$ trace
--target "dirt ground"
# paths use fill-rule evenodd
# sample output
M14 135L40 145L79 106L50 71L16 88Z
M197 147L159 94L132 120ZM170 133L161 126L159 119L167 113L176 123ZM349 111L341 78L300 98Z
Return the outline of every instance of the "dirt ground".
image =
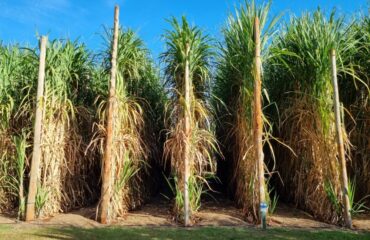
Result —
M153 202L147 203L140 209L128 213L125 217L111 223L111 225L120 226L141 226L152 227L177 226L176 222L171 217L170 210L170 206L168 202L164 200L156 200ZM94 207L90 207L67 213L62 213L50 218L43 219L30 223L21 222L13 218L0 215L0 224L9 224L16 228L49 226L53 227L64 226L69 226L85 228L92 228L104 226L94 220L96 211ZM217 203L213 201L203 203L201 209L197 215L197 222L193 226L253 226L245 221L244 222L240 209L235 208L231 201L224 200ZM312 218L309 214L289 206L283 204L279 204L274 215L269 221L269 225L275 227L303 228L308 229L335 229L339 227L317 221ZM354 217L353 224L355 230L359 230L370 231L370 214Z

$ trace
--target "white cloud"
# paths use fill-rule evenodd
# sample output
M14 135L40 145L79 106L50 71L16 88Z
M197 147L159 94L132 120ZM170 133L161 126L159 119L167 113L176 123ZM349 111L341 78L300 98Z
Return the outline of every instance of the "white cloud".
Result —
M82 7L76 7L72 8L71 0L38 0L32 1L24 0L18 2L15 4L11 1L7 1L0 3L1 10L0 13L0 18L2 18L13 21L18 23L23 24L41 27L42 26L50 26L54 23L59 23L53 28L59 28L62 24L65 19L71 19L79 17L79 14L83 14L87 12Z
M72 0L38 0L32 1L26 0L14 1L0 0L0 34L4 34L5 29L17 28L10 31L11 32L18 32L18 35L23 33L41 35L47 34L51 37L64 38L77 37L89 23L85 18L88 14L88 10L77 3L72 2ZM8 38L12 38L8 33ZM8 26L14 26L9 28Z
M7 2L3 2L1 7L3 11L0 11L0 17L12 20L21 23L28 23L30 22L39 23L41 19L44 19L54 15L56 13L62 14L65 13L70 5L69 0L37 0L35 1L27 1L19 2L16 4Z

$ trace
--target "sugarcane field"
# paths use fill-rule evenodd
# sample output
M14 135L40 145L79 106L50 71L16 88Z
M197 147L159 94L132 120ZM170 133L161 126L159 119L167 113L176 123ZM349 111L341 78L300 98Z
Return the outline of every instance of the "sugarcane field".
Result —
M46 0L26 1L0 0L0 239L167 239L370 239L370 0L290 1L277 0L157 1L104 0L96 1Z

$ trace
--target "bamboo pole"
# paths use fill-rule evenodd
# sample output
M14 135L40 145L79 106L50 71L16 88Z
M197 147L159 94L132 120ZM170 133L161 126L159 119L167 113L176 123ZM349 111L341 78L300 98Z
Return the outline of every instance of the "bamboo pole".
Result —
M190 151L189 147L190 129L190 124L191 119L190 112L190 104L191 98L190 94L191 90L191 82L189 74L189 45L187 42L185 52L186 52L185 71L185 128L185 135L186 137L184 151L184 208L184 226L190 226L190 210L189 191L190 161L189 157Z
M41 37L40 46L39 68L38 77L37 93L36 100L36 110L34 130L34 140L32 160L30 172L30 176L29 187L26 210L26 221L31 221L35 219L35 201L37 192L38 178L38 174L41 157L41 143L42 125L42 121L43 109L42 111L44 89L45 71L46 46L47 42L47 38L46 35Z
M345 223L348 228L352 228L352 222L350 210L350 205L348 193L348 181L346 165L345 154L343 139L342 131L341 116L338 86L337 79L336 56L335 49L332 49L331 52L332 77L332 81L334 93L334 106L336 126L337 138L338 151L341 170L342 191L342 195L344 207L344 215Z
M260 205L261 221L263 229L267 228L266 227L266 211L267 207L265 197L265 189L264 166L264 160L263 147L262 136L263 130L262 117L261 94L261 70L260 43L260 39L259 18L255 16L254 25L254 31L255 53L254 78L254 135L255 155L258 162L258 176Z
M113 121L115 96L116 78L116 63L117 55L118 39L119 17L119 7L115 5L114 16L114 30L112 50L111 69L110 87L109 91L108 108L107 115L106 138L106 142L105 149L102 166L103 170L102 182L101 197L101 202L99 208L99 212L98 221L102 223L102 224L106 224L108 219L108 213L109 205L111 197L111 162L112 153L113 137Z

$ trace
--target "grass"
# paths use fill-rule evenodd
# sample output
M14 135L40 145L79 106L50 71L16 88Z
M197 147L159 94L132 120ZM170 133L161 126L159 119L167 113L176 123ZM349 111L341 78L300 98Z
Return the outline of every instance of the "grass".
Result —
M102 239L163 239L170 240L174 239L178 240L183 239L234 239L232 240L241 239L315 239L319 240L324 239L370 239L370 232L361 232L337 230L293 229L289 229L273 228L265 231L255 228L229 227L212 227L192 228L188 229L182 228L155 228L121 227L91 228L91 229L67 227L55 228L50 227L36 228L25 228L14 231L16 227L8 226L0 226L0 238L17 240L18 239Z

